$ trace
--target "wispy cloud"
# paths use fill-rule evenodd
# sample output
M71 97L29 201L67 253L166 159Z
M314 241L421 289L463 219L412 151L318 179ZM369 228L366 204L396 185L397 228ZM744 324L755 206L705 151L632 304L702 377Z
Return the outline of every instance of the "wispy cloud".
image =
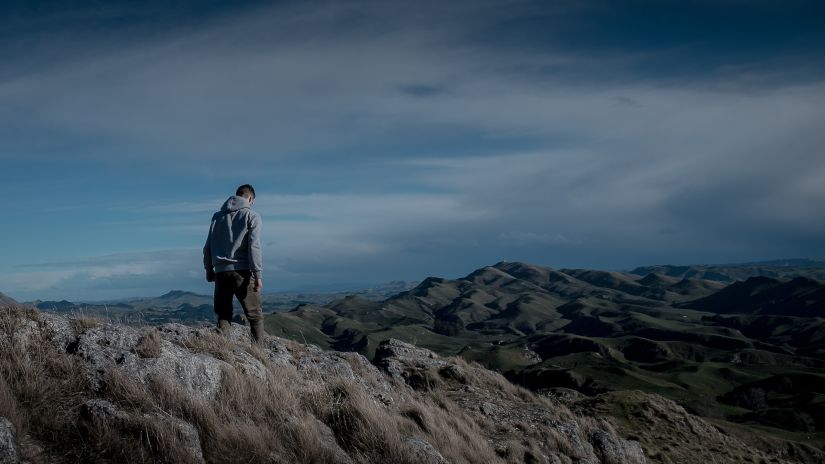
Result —
M160 289L180 288L182 284L189 288L206 288L199 282L203 279L199 257L200 250L173 249L86 257L79 260L43 262L17 266L12 272L2 274L3 284L10 289L9 294L21 300L69 298L91 300L156 294Z

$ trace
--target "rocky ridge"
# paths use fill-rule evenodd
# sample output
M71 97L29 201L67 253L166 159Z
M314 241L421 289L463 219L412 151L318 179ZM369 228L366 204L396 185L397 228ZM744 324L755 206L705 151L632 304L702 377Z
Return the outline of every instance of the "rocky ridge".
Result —
M393 339L380 343L374 364L361 354L330 351L270 336L262 348L251 346L246 327L234 325L224 337L210 328L195 328L176 324L138 328L27 310L3 310L0 319L0 462L149 461L200 462L427 462L646 463L640 443L620 438L608 422L574 414L566 407L511 384L500 375L457 358L441 357L430 351Z

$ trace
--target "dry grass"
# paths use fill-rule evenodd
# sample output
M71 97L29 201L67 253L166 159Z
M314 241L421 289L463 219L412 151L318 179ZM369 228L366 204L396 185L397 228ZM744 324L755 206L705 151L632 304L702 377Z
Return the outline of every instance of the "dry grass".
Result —
M109 398L127 410L131 415L157 413L180 418L193 424L198 431L204 456L208 462L314 462L321 463L338 461L335 442L330 440L322 425L303 408L300 399L295 396L295 378L289 370L279 371L277 375L270 369L265 380L246 376L231 368L225 370L221 389L213 402L194 397L166 378L154 378L146 385L138 384L115 371L106 379L106 393Z
M400 408L400 415L414 424L414 429L409 428L410 422L403 425L405 432L409 435L417 435L421 436L434 446L452 463L498 462L499 459L477 422L452 402L439 397L432 397L418 401L414 401L406 404Z
M323 392L325 396L315 397L316 402L308 405L314 415L330 428L339 444L352 456L356 456L360 462L374 462L415 463L421 461L404 442L397 428L392 426L393 421L388 412L365 395L363 391L342 377L324 387Z
M172 462L177 463L194 463L200 460L188 450L182 432L170 422L161 419L156 416L129 415L121 418L93 418L83 424L84 437L95 453L89 457L96 461L109 461L121 463Z
M162 352L161 341L160 335L155 328L145 329L133 350L138 355L143 358L156 358L160 356Z
M75 425L77 409L86 393L83 378L84 369L80 360L60 352L49 341L51 333L30 310L10 308L0 311L0 413L13 423L20 437L30 436L33 441L53 444L55 450L68 457L80 459L87 453ZM43 460L35 445L24 440L20 451L23 458L35 462ZM20 335L25 330L31 331L26 337Z
M205 333L198 333L197 336L185 340L181 345L194 353L202 353L207 354L215 358L223 361L230 362L232 358L231 349L233 345L226 337L216 332L209 332Z
M81 316L74 316L69 319L72 329L77 333L90 329L98 327L103 323L98 319L93 317Z
M536 402L541 401L542 397L519 385L514 384L501 375L496 374L475 361L469 362L458 356L452 356L445 359L452 365L457 366L461 373L457 380L463 383L467 383L497 391L526 402ZM443 370L439 373L444 377L457 377L452 373L448 373Z

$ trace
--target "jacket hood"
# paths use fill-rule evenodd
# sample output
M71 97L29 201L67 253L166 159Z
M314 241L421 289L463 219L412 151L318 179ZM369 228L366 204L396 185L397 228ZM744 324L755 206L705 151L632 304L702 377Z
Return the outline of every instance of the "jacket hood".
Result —
M231 212L250 207L250 205L247 199L243 197L233 195L227 199L225 203L221 206L221 211L227 212Z

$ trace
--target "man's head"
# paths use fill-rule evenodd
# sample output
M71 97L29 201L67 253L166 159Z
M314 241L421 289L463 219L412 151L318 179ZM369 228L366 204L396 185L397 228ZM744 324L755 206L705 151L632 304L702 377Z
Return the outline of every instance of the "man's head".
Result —
M245 184L238 187L236 191L236 196L241 196L245 198L249 201L250 205L254 202L255 196L255 191L253 187L249 184Z

